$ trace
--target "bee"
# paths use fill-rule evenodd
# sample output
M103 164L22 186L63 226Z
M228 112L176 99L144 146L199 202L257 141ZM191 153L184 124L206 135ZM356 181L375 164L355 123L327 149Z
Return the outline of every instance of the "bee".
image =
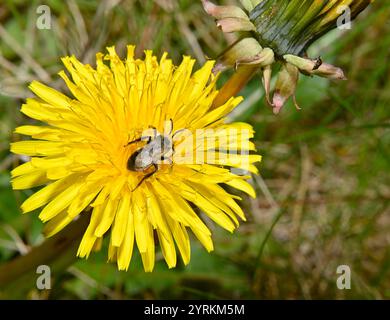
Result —
M126 146L143 141L147 143L129 156L127 163L127 168L129 171L140 172L146 172L153 166L153 171L149 172L143 176L136 186L133 191L139 187L143 181L150 177L158 171L158 164L167 162L172 165L172 158L174 151L174 147L173 142L174 136L185 129L178 130L172 134L173 128L173 122L170 118L170 129L168 133L160 134L155 127L150 127L141 137L129 142Z

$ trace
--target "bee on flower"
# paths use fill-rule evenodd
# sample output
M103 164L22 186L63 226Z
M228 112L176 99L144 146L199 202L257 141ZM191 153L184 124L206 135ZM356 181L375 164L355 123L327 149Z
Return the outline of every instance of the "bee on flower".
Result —
M209 252L213 250L211 232L199 215L198 209L231 233L246 216L236 201L241 198L226 191L226 187L235 188L255 197L255 192L247 180L251 173L258 173L254 164L262 158L255 153L255 146L250 140L253 136L253 128L244 122L226 123L225 118L243 99L232 97L218 107L212 106L217 93L216 84L217 78L212 72L215 63L209 60L198 71L192 72L196 61L186 56L178 67L164 53L159 61L150 51L145 51L145 59L134 58L135 46L128 46L126 60L121 60L113 47L108 48L108 54L97 53L96 68L83 64L73 56L61 59L67 70L59 73L72 94L72 98L36 81L31 83L30 88L38 97L28 99L21 109L22 113L33 119L40 121L41 125L25 125L17 128L15 132L33 138L12 143L11 152L29 156L30 160L12 170L12 185L14 189L41 188L24 201L21 207L24 213L40 209L39 217L45 224L44 233L48 236L54 235L79 216L91 211L91 218L78 249L78 257L88 257L92 251L101 249L104 236L109 235L108 259L117 262L119 270L128 270L135 247L140 253L145 271L152 272L155 262L155 247L158 242L168 267L173 268L177 263L177 250L186 265L190 260L189 229ZM229 168L242 169L248 173L241 175Z

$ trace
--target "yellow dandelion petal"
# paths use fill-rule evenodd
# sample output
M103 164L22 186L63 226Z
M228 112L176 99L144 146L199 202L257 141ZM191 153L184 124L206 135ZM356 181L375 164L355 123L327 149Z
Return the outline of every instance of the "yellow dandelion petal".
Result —
M42 185L48 182L49 182L49 180L46 175L46 172L43 170L38 170L26 174L20 175L12 179L12 181L11 181L13 189L17 190L26 189Z
M253 128L244 122L225 123L227 116L243 99L231 97L223 105L215 105L217 75L213 75L214 61L209 61L193 73L195 60L186 55L176 68L165 52L159 60L151 51L146 50L144 60L134 57L135 46L127 46L127 59L121 60L113 47L108 48L108 54L96 54L96 68L83 64L73 56L62 58L66 71L58 72L74 97L69 97L35 80L29 87L38 97L27 99L20 112L45 124L42 125L26 125L16 128L14 132L31 138L11 144L11 152L32 157L11 172L13 189L23 189L45 185L24 201L21 207L24 213L40 209L39 218L46 223L44 230L46 236L54 235L85 212L91 212L90 221L81 241L77 253L78 257L88 257L92 251L101 249L105 237L110 234L108 246L108 260L116 262L119 270L128 270L135 248L139 251L145 271L150 272L154 269L156 250L160 250L169 268L176 267L178 253L185 265L189 263L191 254L189 230L209 252L214 249L211 232L202 219L196 207L222 227L232 232L246 216L237 202L241 198L229 193L226 188L234 188L255 197L254 189L247 181L250 177L247 172L258 172L255 163L262 159L255 153L255 145L249 140L254 136ZM238 173L230 168L243 170L243 175Z
M46 204L64 190L74 183L76 183L80 178L76 175L69 175L68 177L58 180L46 186L38 191L32 195L22 203L21 208L24 213L26 213L34 210L45 205ZM13 185L15 189L15 187L13 181ZM17 167L25 166L23 165ZM31 163L29 162L25 164Z
M46 225L44 227L43 232L46 237L49 237L57 233L72 221L72 219L68 214L66 210L64 210L48 221Z
M106 205L103 213L102 218L96 228L95 232L95 236L98 237L102 237L108 230L111 226L114 220L115 215L118 207L118 201L109 199Z
M157 230L158 239L160 244L163 256L169 268L172 268L176 266L177 260L175 245L171 233L168 234L168 236L164 235L160 230Z
M253 198L256 198L256 194L254 189L249 183L242 179L238 178L234 179L233 179L226 182L226 184L232 187L242 191L246 193Z
M84 234L78 249L77 255L81 257L88 257L90 253L93 248L97 238L95 234L96 227L98 226L102 218L105 207L105 204L98 206L93 209L90 222Z
M30 156L52 156L56 155L61 154L65 151L64 146L62 142L37 141L22 141L16 142L11 144L11 152L20 154L24 154Z
M134 216L131 212L128 216L127 225L126 223L124 234L124 238L122 243L118 250L118 253L117 262L119 270L127 270L129 266L131 261L134 244L134 233L135 235L134 227L135 229L134 222Z
M79 178L75 183L69 186L69 187L59 194L44 207L39 216L40 219L45 222L49 220L68 207L77 196L83 182L82 179Z
M167 217L167 221L174 238L175 241L179 250L183 262L186 266L189 263L190 259L190 243L188 234L184 226L180 223L172 219L168 216Z
M130 207L131 201L130 203L131 197L132 196L128 193L122 195L122 197L118 206L117 214L115 215L115 219L114 224L112 230L111 242L113 246L118 247L120 246L124 238L129 215L131 214Z
M54 89L47 86L37 81L33 81L30 85L29 88L39 97L54 107L62 108L67 109L69 108L69 104L71 101L71 99L63 94Z

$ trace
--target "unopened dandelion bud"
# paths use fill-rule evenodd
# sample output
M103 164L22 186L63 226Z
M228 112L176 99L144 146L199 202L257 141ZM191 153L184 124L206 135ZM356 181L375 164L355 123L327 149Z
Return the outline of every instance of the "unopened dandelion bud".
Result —
M285 63L282 67L278 75L277 81L275 86L275 90L273 98L273 113L278 114L285 103L289 98L295 94L295 92L299 76L299 71L297 67L291 64Z
M268 66L274 63L275 61L275 56L273 50L269 48L264 48L260 54L258 56L258 60L257 60L260 67L263 67Z
M253 10L262 0L240 0L241 3L244 8L249 12Z
M266 100L268 104L268 105L272 106L274 104L271 102L270 95L270 90L272 74L272 69L271 65L267 65L263 70L263 75L262 79L265 92Z
M299 56L287 54L287 55L282 56L286 62L296 66L301 71L310 74L312 74L315 69L316 65L316 63L314 60L300 57Z
M318 68L313 71L313 74L316 75L330 79L339 80L347 80L343 70L340 68L327 63L322 63Z
M314 59L306 58L307 50L311 44L329 31L335 28L344 10L339 9L348 6L350 10L352 20L356 18L373 0L284 0L240 0L243 9L238 7L234 9L230 6L215 6L208 0L203 2L204 10L217 19L217 23L224 32L243 31L250 31L251 37L257 41L260 47L271 49L274 56L274 61L265 59L261 55L266 53L265 49L260 54L247 51L243 48L234 53L235 66L238 70L242 68L247 68L233 79L236 83L229 81L215 100L220 102L229 97L229 91L238 92L259 69L264 69L265 65L283 64L288 63L296 67L302 74L310 76L315 75L337 80L346 80L344 72L339 68L323 62L320 58ZM275 89L276 112L285 102L286 96L291 96L279 92ZM270 90L268 78L272 70L267 69L263 76L263 81L265 88L267 101L269 101L269 94ZM221 56L217 63L217 68L220 72L226 69L226 63L221 62ZM248 69L248 65L254 67Z
M244 31L254 31L255 27L249 19L245 18L246 19L231 17L227 18L223 19L217 20L216 24L223 32L228 33Z
M222 71L226 69L234 67L240 59L248 59L257 56L262 50L262 48L256 39L250 37L244 38L239 40L234 43L221 54L218 59L218 63L216 65L213 70L215 72Z
M207 13L217 19L232 18L248 18L247 14L240 8L236 6L222 6L216 5L211 2L207 0L202 0L202 3L204 8Z
M340 68L327 63L322 62L320 58L316 59L309 59L300 57L293 55L285 55L283 58L289 63L294 65L299 68L300 71L306 74L311 75L315 75L331 79L340 80L346 80L343 70Z
M270 65L274 62L274 55L272 50L268 48L266 48L263 50L258 54L254 56L248 58L237 60L235 66L237 69L239 65L256 65L260 67L264 67Z

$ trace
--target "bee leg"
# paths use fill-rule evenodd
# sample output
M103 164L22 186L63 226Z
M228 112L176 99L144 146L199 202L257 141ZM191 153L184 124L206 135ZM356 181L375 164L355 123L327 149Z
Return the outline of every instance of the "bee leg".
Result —
M136 143L142 141L142 137L140 138L138 138L126 144L125 147L134 143Z
M171 135L173 130L173 121L171 117L169 120L171 125L169 133L169 135Z
M134 140L125 145L125 147L134 143L140 142L143 141L147 141L147 143L150 143L152 141L152 137L150 136L141 136L141 137Z
M138 182L136 186L132 191L134 191L141 185L143 181L150 177L155 173L158 171L158 167L157 164L153 164L154 169L155 170L147 174Z
M155 139L157 136L158 131L156 127L154 126L149 125L149 129L153 129L153 138ZM149 137L151 137L150 135Z

